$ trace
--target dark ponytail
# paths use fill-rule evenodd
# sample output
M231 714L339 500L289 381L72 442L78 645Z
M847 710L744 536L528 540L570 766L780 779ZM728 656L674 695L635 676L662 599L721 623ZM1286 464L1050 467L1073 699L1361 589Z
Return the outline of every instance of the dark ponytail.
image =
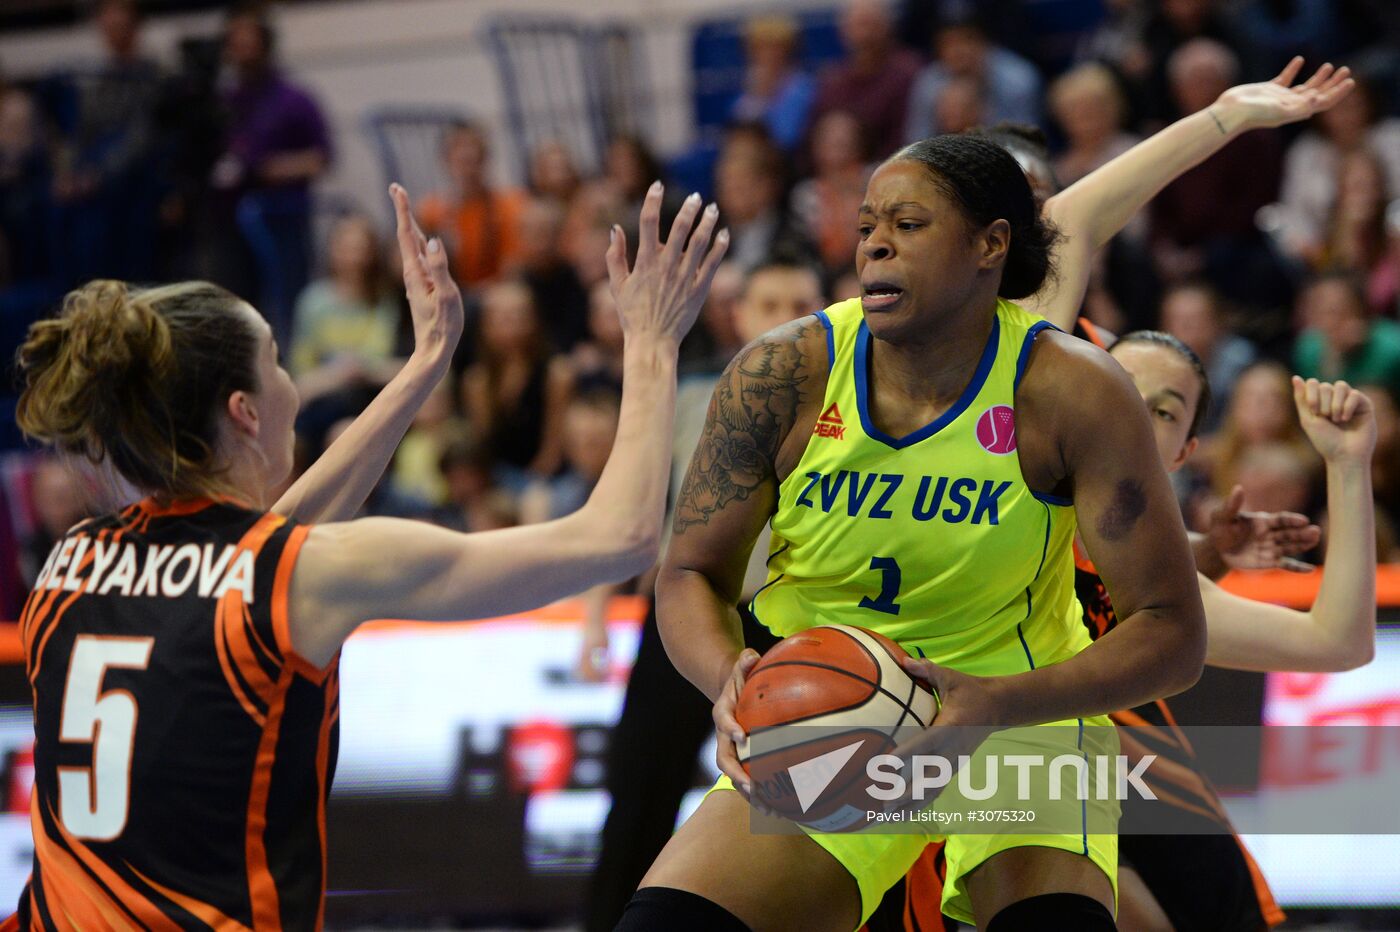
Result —
M1005 148L984 136L950 133L915 142L896 153L889 161L906 160L922 164L943 193L959 204L971 224L982 228L999 219L1007 220L1011 228L1010 245L998 291L999 296L1013 300L1035 294L1053 271L1052 249L1059 233L1041 217L1033 192L1019 164Z

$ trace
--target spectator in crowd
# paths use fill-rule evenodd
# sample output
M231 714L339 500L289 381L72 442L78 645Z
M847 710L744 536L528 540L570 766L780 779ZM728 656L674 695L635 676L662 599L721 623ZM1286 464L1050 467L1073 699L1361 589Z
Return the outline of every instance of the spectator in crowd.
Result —
M910 93L904 139L907 144L941 133L960 131L942 121L936 105L945 87L959 78L965 81L964 98L973 90L983 106L982 123L1012 122L1034 124L1040 121L1042 92L1041 79L1034 65L1015 53L994 44L974 15L964 15L944 22L937 31L934 43L934 60L920 73Z
M827 294L827 304L833 303L854 297L858 297L863 293L858 274L852 266L834 279Z
M1146 62L1144 79L1136 87L1140 116L1144 125L1138 128L1154 133L1173 118L1193 111L1175 112L1179 102L1174 86L1178 82L1172 75L1172 60L1183 47L1197 40L1206 39L1229 51L1237 73L1241 44L1223 9L1223 0L1160 0L1144 5L1151 10L1143 26L1142 41ZM1268 74L1260 74L1255 79L1268 78Z
M783 160L781 152L768 140L758 140L747 134L731 135L724 145L716 169L716 200L720 209L722 223L729 228L732 239L727 258L744 272L780 253L801 256L812 255L812 247L787 208L785 199Z
M328 276L308 285L298 299L288 368L294 376L303 405L299 418L299 429L319 438L332 423L359 413L398 369L397 348L401 311L398 299L400 289L394 288L387 272L384 253L372 220L360 214L339 219L329 235Z
M562 467L559 473L547 479L534 478L522 494L520 501L521 522L527 524L549 521L576 510L587 499L606 464L617 428L620 397L607 388L596 388L587 392L575 392L567 405L562 422Z
M1247 69L1251 75L1270 75L1278 73L1294 55L1301 55L1311 61L1335 60L1340 50L1340 42L1337 3L1332 0L1292 0L1288 2L1273 0L1244 0L1233 5L1231 21L1247 60Z
M1299 304L1307 329L1299 336L1294 348L1294 363L1297 373L1307 378L1348 381L1351 385L1373 384L1383 386L1393 397L1400 397L1400 323L1390 319L1372 317L1367 308L1362 283L1353 273L1326 273L1311 282L1300 295Z
M841 13L840 30L846 53L844 60L827 68L819 77L819 86L813 115L815 120L831 110L846 110L860 119L874 159L885 159L903 144L910 91L922 67L922 61L916 53L897 44L890 11L885 0L849 0Z
M51 259L62 245L53 235L49 162L40 134L32 97L19 89L5 86L0 79L0 359L12 360L25 338L29 325L43 315L62 292ZM0 451L25 445L13 415L19 390L7 379L0 383Z
M94 7L93 19L102 41L105 57L92 68L78 71L72 77L76 120L60 140L55 157L53 191L58 210L64 281L78 282L101 276L144 281L154 276L159 194L158 144L155 119L163 79L157 64L140 53L140 12L134 0L103 0Z
M1241 483L1241 470L1246 455L1251 449L1275 444L1283 446L1308 465L1309 475L1315 475L1316 457L1298 421L1288 369L1276 362L1264 361L1250 366L1239 376L1220 431L1200 445L1193 468L1208 479L1214 499L1196 503L1194 526L1204 526L1198 518L1219 502L1227 498L1234 486ZM1247 500L1248 507L1261 511L1264 505Z
M796 150L802 141L816 93L816 84L812 77L801 70L797 61L799 41L798 23L791 17L777 14L754 17L745 26L746 69L743 92L734 104L730 115L732 121L761 123L779 147L790 153Z
M494 454L498 480L503 487L518 493L531 479L552 477L560 468L563 450L563 416L572 391L573 377L567 358L552 355L549 340L528 287L514 280L491 285L483 292L478 341L480 358L462 374L462 405L475 432Z
M585 185L574 203L566 222L563 251L570 260L584 285L589 286L607 277L604 258L609 240L609 231L614 224L622 227L630 250L634 250L638 241L637 226L641 204L650 186L662 177L661 164L641 137L624 135L613 139L605 150L602 175ZM668 229L680 205L680 196L669 185L663 193L661 229Z
M531 291L535 307L539 309L547 333L556 350L569 351L587 332L588 294L577 273L562 251L562 239L566 215L563 207L553 200L534 198L526 203L519 216L518 245L513 271Z
M1377 443L1372 462L1373 487L1377 503L1393 533L1400 528L1400 397L1384 386L1364 383L1361 388L1371 398L1376 418L1377 432Z
M432 508L446 501L447 490L439 466L439 458L450 440L470 429L455 413L451 378L445 378L433 391L414 417L412 424L395 452L387 482L381 484L381 496L370 500L378 510L369 513L403 516L426 517ZM332 443L336 435L334 431L327 435L326 446ZM351 420L339 422L347 427Z
M530 194L535 197L552 200L566 212L581 188L582 180L573 156L569 149L559 140L548 140L535 147L530 156L528 176Z
M329 134L322 112L311 94L285 76L275 63L275 33L258 6L237 7L225 23L224 53L232 78L223 96L228 118L225 151L213 168L213 185L235 199L235 216L252 249L258 270L258 305L273 327L275 336L282 345L290 344L293 303L309 279L311 242L311 185L328 170L331 154Z
M1093 29L1079 36L1075 46L1074 59L1079 62L1098 62L1107 64L1140 94L1152 69L1153 61L1145 39L1151 12L1149 5L1141 0L1107 0L1102 4L1105 16Z
M595 285L589 293L588 338L575 346L571 356L576 392L583 394L606 390L621 394L624 335L610 283L603 281Z
M681 347L681 371L684 376L700 373L719 372L744 345L735 328L734 310L742 292L746 274L740 267L727 259L717 271L698 323L687 336Z
M970 77L956 76L942 85L933 101L933 111L935 123L943 133L963 133L986 123L987 106L980 82Z
M1358 77L1355 89L1332 108L1319 114L1312 125L1290 145L1285 155L1280 200L1286 227L1281 238L1284 249L1303 262L1316 263L1326 247L1328 225L1336 204L1341 163L1346 155L1361 150L1368 151L1378 158L1384 174L1385 190L1400 193L1400 119L1384 116L1377 104L1375 90L1368 81Z
M1203 437L1214 433L1221 423L1224 411L1229 408L1233 388L1241 373L1255 362L1259 352L1248 340L1230 331L1223 311L1221 298L1215 290L1204 282L1184 282L1169 289L1163 299L1161 309L1161 329L1181 340L1197 354L1205 368L1211 390L1211 405L1202 418L1199 432Z
M1235 302L1275 306L1287 299L1267 289L1270 283L1281 279L1272 263L1267 244L1255 225L1255 216L1277 193L1279 162L1278 141L1274 130L1256 130L1240 136L1221 152L1187 172L1166 187L1152 203L1151 232L1155 266L1159 275L1168 283L1192 277L1204 277ZM1179 48L1169 61L1173 95L1182 116L1207 109L1237 79L1238 60L1226 46L1209 39L1195 39Z
M446 432L444 446L438 461L438 466L445 488L445 504L434 511L432 521L456 531L470 533L512 526L518 523L518 509L513 497L494 484L491 452L462 425Z
M457 122L447 130L442 140L442 159L452 189L425 197L419 210L425 231L436 232L445 236L452 251L454 276L464 287L476 287L495 280L518 257L520 220L525 204L525 194L515 190L494 188L490 179L491 150L485 129L476 123Z
M29 94L17 88L7 87L0 91L0 289L11 289L21 284L42 281L51 277L49 222L50 172L33 101Z
M1101 63L1087 63L1077 67L1058 78L1049 88L1048 99L1050 108L1066 139L1066 149L1053 163L1060 184L1068 186L1129 149L1139 141L1139 137L1124 130L1127 101L1113 73Z
M843 110L833 110L822 116L814 126L811 141L811 161L814 171L813 176L796 183L791 196L791 208L805 235L815 246L824 269L831 275L841 271L853 261L858 240L858 225L855 221L863 199L869 171L861 123L853 114Z
M1380 159L1369 150L1361 149L1346 154L1338 167L1337 196L1329 223L1326 245L1319 263L1325 268L1351 271L1363 279L1368 299L1372 291L1371 284L1372 272L1378 272L1387 251L1386 212L1392 196L1386 188L1386 179ZM1371 308L1378 312L1386 310L1385 294L1378 283L1378 302Z
M1393 317L1400 313L1400 197L1387 206L1384 219L1385 247L1384 251L1369 273L1367 283L1368 304L1378 314Z
M1027 0L900 0L897 33L904 44L922 53L929 48L939 26L953 19L965 18L974 7L978 21L989 36L993 36L998 43L1025 57L1045 60L1058 58L1061 52L1035 35L1032 17L1027 16Z
M1292 445L1270 441L1248 447L1242 452L1236 468L1236 484L1244 489L1243 507L1249 510L1267 512L1304 512L1308 510L1312 496L1315 472L1312 460Z
M27 590L32 586L54 545L76 523L89 515L90 494L75 466L51 455L43 455L35 463L30 486L30 499L34 520L31 532L21 544L20 562L21 578Z

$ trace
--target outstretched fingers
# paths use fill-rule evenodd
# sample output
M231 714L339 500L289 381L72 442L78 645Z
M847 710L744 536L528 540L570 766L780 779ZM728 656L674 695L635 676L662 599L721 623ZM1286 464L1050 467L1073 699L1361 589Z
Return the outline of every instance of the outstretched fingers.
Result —
M1335 67L1329 62L1319 67L1298 89L1304 91L1312 91L1321 89L1327 81L1335 72Z
M683 203L674 220L662 253L668 265L674 265L680 262L696 218L700 212L702 200L698 193L692 193Z
M1349 68L1344 67L1337 72L1324 88L1317 92L1314 104L1316 110L1326 110L1348 95L1356 86L1355 80L1351 75Z
M408 285L416 287L426 286L428 275L424 265L427 243L412 214L408 192L402 185L395 183L388 189L395 208L396 224L396 237L400 251L405 279Z
M610 285L615 297L630 275L627 259L627 252L626 235L620 225L614 225L609 232L609 245L605 255Z
M1271 82L1284 87L1290 87L1300 72L1304 62L1303 56L1294 56L1278 75Z
M707 292L711 286L717 271L724 259L731 240L730 232L727 228L720 231L715 238L698 271L698 285L701 290Z
M664 190L662 183L658 179L648 190L643 202L639 220L639 238L637 260L639 265L661 251L659 231Z
M681 266L687 281L693 280L710 245L718 219L718 207L712 203L701 213L699 222L685 247L681 262Z

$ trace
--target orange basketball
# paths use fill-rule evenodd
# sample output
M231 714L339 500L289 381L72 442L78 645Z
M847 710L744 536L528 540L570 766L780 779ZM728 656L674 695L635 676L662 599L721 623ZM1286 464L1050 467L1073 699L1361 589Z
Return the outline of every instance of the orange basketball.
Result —
M778 814L821 831L841 831L864 824L870 803L864 792L867 762L873 756L890 752L905 735L896 736L900 729L928 727L936 715L936 701L931 691L905 671L900 662L907 654L892 640L867 629L844 625L822 625L793 634L772 648L750 672L736 706L736 718L749 737L738 747L739 757L753 781L753 796Z

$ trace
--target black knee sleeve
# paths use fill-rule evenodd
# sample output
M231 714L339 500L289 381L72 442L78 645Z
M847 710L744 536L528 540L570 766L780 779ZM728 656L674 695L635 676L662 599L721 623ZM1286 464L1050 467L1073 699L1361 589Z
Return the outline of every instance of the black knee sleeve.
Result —
M614 932L752 932L747 925L727 910L702 896L682 890L665 887L645 887L635 892Z
M1086 895L1067 893L1053 893L1031 897L1009 905L995 915L986 928L986 932L1081 932L1113 932L1117 928L1112 914L1102 903Z

